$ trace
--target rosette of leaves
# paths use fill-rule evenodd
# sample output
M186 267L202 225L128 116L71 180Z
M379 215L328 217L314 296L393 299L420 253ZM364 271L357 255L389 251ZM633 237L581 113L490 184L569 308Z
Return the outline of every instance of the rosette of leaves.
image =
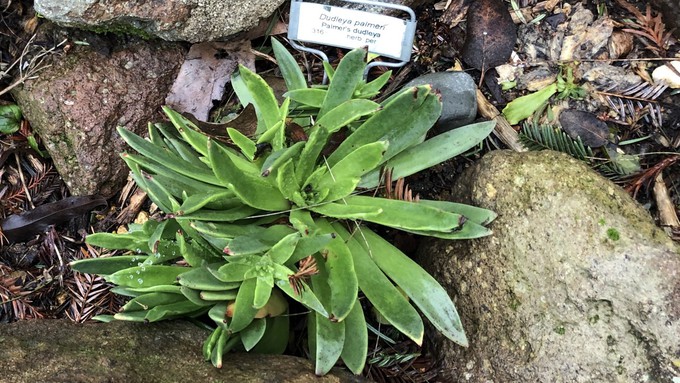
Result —
M369 222L421 235L452 239L475 238L491 234L485 226L496 217L488 210L449 202L422 200L415 202L375 197L382 168L391 168L395 177L404 177L457 155L480 143L493 130L493 122L465 126L424 141L425 134L441 114L441 97L427 85L406 89L379 104L371 100L388 80L389 73L367 83L361 78L366 65L366 50L349 51L336 68L326 67L331 82L325 87L308 87L293 57L275 40L274 50L289 91L280 105L270 87L256 74L242 66L232 82L241 102L254 104L259 123L254 138L228 127L229 140L221 141L207 135L175 111L165 108L170 124L150 124L148 140L119 127L119 133L137 153L122 154L137 183L165 214L160 222L152 220L142 225L131 225L128 234L96 233L86 239L94 246L129 250L129 255L83 260L71 264L75 270L99 274L116 285L115 292L133 297L117 315L99 318L150 322L171 318L200 316L207 313L217 325L204 344L204 356L219 368L224 354L232 348L275 353L284 352L288 338L288 301L294 300L308 308L309 350L316 363L316 374L326 374L339 359L356 374L362 371L368 350L367 323L358 297L364 296L381 318L420 345L423 339L423 322L416 308L444 335L463 346L468 344L455 307L445 290L421 267L362 223ZM289 134L292 126L302 127L302 136ZM338 145L331 141L339 133L345 137Z

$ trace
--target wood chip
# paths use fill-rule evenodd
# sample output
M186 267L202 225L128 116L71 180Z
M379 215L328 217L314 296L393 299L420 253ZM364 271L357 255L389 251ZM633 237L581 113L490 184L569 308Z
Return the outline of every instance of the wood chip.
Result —
M667 187L662 176L662 172L659 172L655 179L655 181L653 189L654 195L659 212L660 226L669 227L672 229L680 228L680 221L678 218L675 207L672 201Z
M481 91L477 88L477 93L478 113L483 116L492 120L496 121L496 126L493 132L501 141L511 149L517 152L524 152L528 150L519 142L519 135L498 110L494 105L489 102Z

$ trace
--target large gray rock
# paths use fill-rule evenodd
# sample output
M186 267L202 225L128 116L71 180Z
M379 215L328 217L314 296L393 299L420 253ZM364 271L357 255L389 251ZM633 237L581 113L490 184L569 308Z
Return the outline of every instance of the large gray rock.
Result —
M283 0L233 0L229 1L215 0L150 1L96 0L36 0L34 4L35 9L41 16L65 26L99 31L116 32L146 36L156 36L169 41L180 41L199 42L223 39L256 26L261 19L269 17L283 2Z
M404 86L405 88L419 85L430 84L441 93L442 101L442 113L436 125L436 131L441 132L463 126L473 122L477 113L476 84L470 75L464 72L459 72L447 71L443 72L432 73L421 76L411 81Z
M361 382L366 381L340 369L334 369L328 376L316 377L311 361L289 356L244 354L234 353L225 355L223 369L217 369L202 359L201 344L209 332L187 322L178 321L149 324L123 322L78 324L66 321L48 320L35 320L0 325L0 381L16 383L48 382L53 383L156 383L190 382L213 383L224 382L257 383L284 382L293 383L328 383Z
M669 382L680 375L680 258L677 248L662 230L658 229L645 211L620 188L569 156L549 151L522 153L499 151L487 155L464 174L460 184L450 191L459 201L494 210L500 215L492 225L494 236L472 241L430 241L419 249L419 259L454 297L471 345L465 349L435 335L435 347L451 380L459 382L602 382Z
M148 121L153 120L164 100L184 59L185 50L178 45L171 43L134 40L122 43L111 50L103 44L95 49L96 36L91 47L77 47L64 56L52 56L51 66L42 71L36 79L27 81L13 93L23 112L35 131L40 135L58 170L74 195L84 195L97 193L108 196L116 192L126 178L128 171L118 154L125 149L125 144L115 131L116 126L123 126L139 134L145 132Z

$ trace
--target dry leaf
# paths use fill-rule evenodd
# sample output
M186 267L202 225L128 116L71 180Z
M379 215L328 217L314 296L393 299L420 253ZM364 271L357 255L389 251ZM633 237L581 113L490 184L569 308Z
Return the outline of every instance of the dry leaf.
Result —
M181 114L193 123L202 131L212 138L222 142L230 141L226 129L230 127L235 129L247 136L253 136L257 127L257 116L253 105L249 103L239 115L229 121L218 123L211 123L201 121L191 114L186 112Z
M45 230L48 226L62 223L80 215L87 213L96 208L107 205L106 200L99 196L94 195L90 196L78 196L68 197L59 201L45 204L20 214L11 215L0 222L0 233L11 243L25 241L34 235L39 234Z
M250 41L228 42L209 42L196 44L191 47L169 94L166 99L166 104L179 112L189 112L199 120L207 121L214 101L222 98L225 86L230 80L231 75L238 67L239 63L254 69L254 56L251 52Z
M609 130L606 124L590 112L568 109L561 112L559 118L560 123L564 131L568 133L574 140L580 137L584 145L592 147L600 147L604 145L608 142Z
M449 0L447 4L444 12L441 17L442 22L450 28L453 28L458 25L461 21L465 19L466 14L468 10L468 4L463 0Z
M507 8L502 0L478 0L475 5L468 9L466 37L462 58L470 66L483 72L489 69L507 62L514 48L517 37L516 27Z

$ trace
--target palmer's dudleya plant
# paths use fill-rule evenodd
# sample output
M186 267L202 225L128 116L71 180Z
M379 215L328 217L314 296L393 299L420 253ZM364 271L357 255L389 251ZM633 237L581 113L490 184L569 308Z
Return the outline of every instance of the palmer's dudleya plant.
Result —
M406 89L380 103L371 101L390 77L389 72L368 83L362 79L367 55L364 49L351 50L335 68L325 66L331 82L327 87L308 87L293 57L275 40L274 51L289 90L280 106L270 86L260 77L243 66L233 78L234 87L242 103L255 105L259 124L252 140L235 128L228 128L229 143L211 138L178 113L164 109L172 124L149 124L148 140L119 127L118 132L137 153L122 154L138 185L165 214L161 221L150 220L142 225L130 224L128 234L96 233L87 237L88 243L110 249L126 249L129 255L80 260L71 264L74 270L102 275L116 286L114 292L131 297L118 314L97 318L148 322L181 317L196 317L206 313L217 325L202 347L205 358L220 368L225 352L235 348L264 353L283 353L289 336L288 299L296 300L308 309L309 349L319 375L327 373L340 358L354 374L363 371L368 348L367 325L359 298L360 291L379 314L381 322L390 324L418 344L423 341L424 326L416 307L444 336L465 347L467 340L455 308L448 294L424 269L360 222L369 222L425 236L452 239L475 238L491 234L484 226L496 217L492 211L451 202L424 200L414 202L374 197L383 167L392 169L394 178L404 177L462 153L480 142L493 130L493 121L455 129L424 142L424 137L441 113L441 97L427 85ZM295 141L287 137L287 126L293 123L303 126L307 139ZM334 150L328 145L331 134L344 130L346 137Z

